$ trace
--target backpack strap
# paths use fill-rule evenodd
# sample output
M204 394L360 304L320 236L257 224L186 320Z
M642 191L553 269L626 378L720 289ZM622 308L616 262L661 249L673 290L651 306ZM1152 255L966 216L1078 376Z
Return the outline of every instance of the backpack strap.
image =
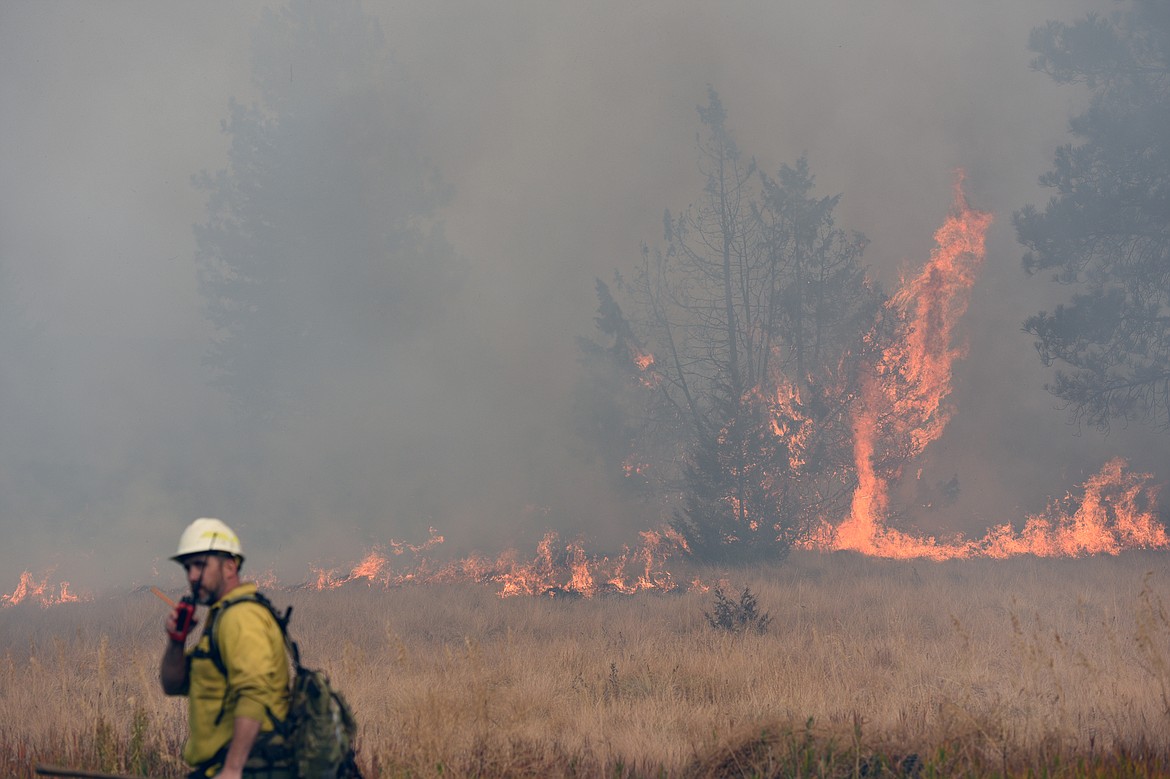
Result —
M210 659L220 674L227 680L227 669L217 641L215 628L218 620L227 609L236 604L246 602L255 602L265 607L273 617L281 632L287 650L292 657L298 674L302 668L300 661L299 648L296 642L291 640L287 627L293 607L289 605L282 616L269 599L260 592L246 594L224 602L222 606L211 614L204 627L204 634L208 636L208 650L196 649L191 652L191 658L205 658ZM226 708L226 697L215 720L216 724L220 723ZM265 707L269 718L276 724L281 724L272 712Z
M205 657L211 660L221 675L226 678L227 672L217 641L215 628L218 620L227 609L239 603L248 602L256 602L268 609L280 629L284 641L298 668L300 669L299 648L289 635L287 626L291 616L292 606L287 607L283 615L279 613L269 599L261 593L254 592L226 601L219 609L215 611L205 625L204 632L209 638L209 649L205 651L198 649L194 650L191 656L201 658Z

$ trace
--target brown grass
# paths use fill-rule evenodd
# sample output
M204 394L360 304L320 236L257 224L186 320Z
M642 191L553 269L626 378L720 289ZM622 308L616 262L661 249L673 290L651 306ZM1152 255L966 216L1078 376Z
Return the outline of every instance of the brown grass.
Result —
M840 555L797 554L783 565L705 573L706 580L725 579L733 592L748 586L772 621L767 634L734 636L713 631L703 614L713 605L711 593L600 598L592 600L506 599L475 585L421 586L384 591L355 586L328 592L274 591L274 602L295 604L292 627L309 664L325 667L350 700L362 726L360 760L370 776L668 776L672 777L918 775L1170 776L1170 624L1161 604L1170 601L1170 578L1164 554L1140 554L1082 560L895 562ZM155 681L165 608L147 591L87 603L0 610L0 774L26 776L37 761L159 777L183 775L177 755L185 730L183 701L163 697Z

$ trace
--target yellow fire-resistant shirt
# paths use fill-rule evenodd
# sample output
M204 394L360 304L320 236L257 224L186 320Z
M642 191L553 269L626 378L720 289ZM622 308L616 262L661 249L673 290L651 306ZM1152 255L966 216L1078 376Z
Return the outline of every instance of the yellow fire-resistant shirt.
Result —
M261 732L273 730L274 724L268 712L282 721L288 714L289 665L282 633L271 612L262 604L250 601L235 604L223 611L225 603L256 593L255 583L245 583L238 586L210 607L205 624L214 626L216 642L228 676L222 675L210 657L210 639L206 629L196 645L187 652L188 682L189 735L182 754L186 762L194 766L209 760L232 739L235 717L247 717L261 722Z

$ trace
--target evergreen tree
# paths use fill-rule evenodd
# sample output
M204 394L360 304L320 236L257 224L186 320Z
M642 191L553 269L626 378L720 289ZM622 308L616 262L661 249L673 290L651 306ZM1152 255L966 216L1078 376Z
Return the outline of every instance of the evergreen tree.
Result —
M447 192L420 153L420 131L413 124L416 100L389 58L380 26L355 0L326 4L294 0L280 11L266 11L254 37L254 77L260 101L248 107L232 101L224 130L230 138L228 168L195 178L207 195L207 221L196 226L201 287L208 316L218 332L209 359L221 384L248 413L266 418L327 401L338 384L376 382L390 371L396 344L407 342L444 311L448 293L459 277L459 265L435 215Z
M1083 83L1093 92L1088 108L1069 122L1076 143L1058 148L1053 169L1040 182L1055 192L1043 211L1029 205L1013 215L1018 237L1027 250L1022 263L1030 274L1046 273L1052 280L1075 290L1067 302L1028 318L1023 328L1036 337L1036 348L1045 364L1056 368L1047 389L1064 403L1073 419L1107 430L1111 422L1143 419L1170 430L1170 223L1170 6L1161 0L1133 0L1109 16L1092 14L1070 25L1053 21L1032 32L1030 46L1037 54L1033 65L1060 83Z

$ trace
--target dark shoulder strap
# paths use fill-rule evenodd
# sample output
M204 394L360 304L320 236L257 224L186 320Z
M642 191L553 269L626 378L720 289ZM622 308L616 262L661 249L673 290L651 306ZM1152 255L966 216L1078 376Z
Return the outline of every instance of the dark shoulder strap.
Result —
M227 609L236 604L246 602L255 602L265 607L270 612L278 626L297 667L300 668L299 649L295 643L290 639L287 628L288 623L291 617L292 606L287 607L283 615L279 613L269 599L260 592L256 592L243 595L225 602L217 611L213 612L204 628L204 632L209 638L209 648L206 655L213 663L221 675L227 677L227 670L220 651L216 636L215 626L218 620ZM203 656L202 653L193 653L193 656Z

